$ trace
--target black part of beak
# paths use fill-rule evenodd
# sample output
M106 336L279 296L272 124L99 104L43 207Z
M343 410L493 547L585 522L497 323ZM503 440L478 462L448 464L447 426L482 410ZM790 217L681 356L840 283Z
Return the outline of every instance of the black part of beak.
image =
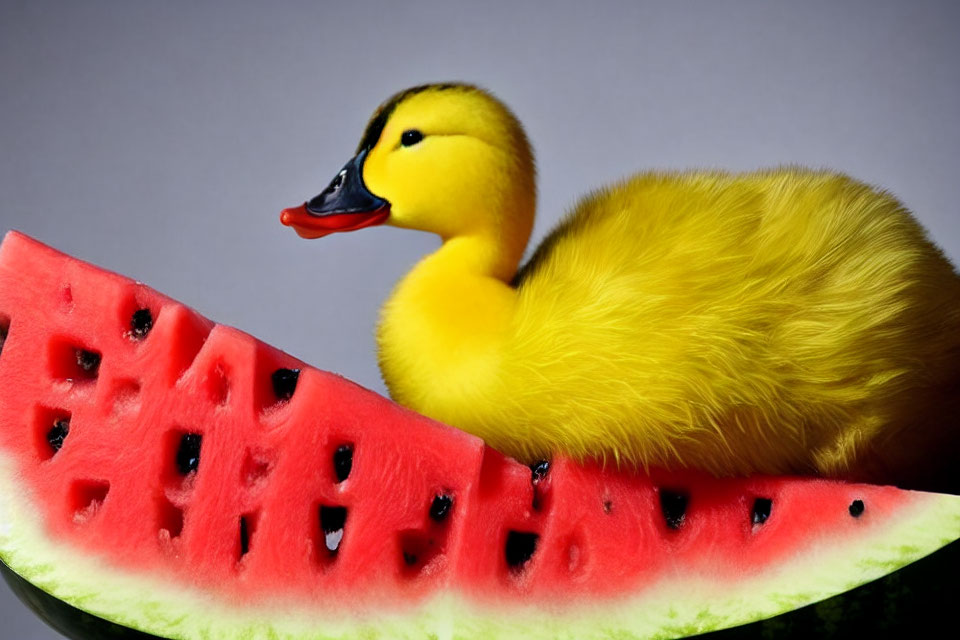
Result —
M321 216L335 214L350 213L371 212L388 205L387 201L374 195L368 190L363 181L362 172L363 166L368 150L364 149L348 162L325 189L306 204L306 211L312 215Z

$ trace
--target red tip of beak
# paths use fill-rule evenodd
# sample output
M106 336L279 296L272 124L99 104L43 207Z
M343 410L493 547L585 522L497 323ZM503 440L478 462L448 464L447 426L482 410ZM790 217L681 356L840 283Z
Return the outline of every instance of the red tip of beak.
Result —
M315 215L308 212L305 204L300 206L281 210L280 221L283 225L291 227L302 237L312 239L319 238L334 232L351 231L370 226L382 224L389 216L389 205L385 206L370 212L344 213L333 213L321 215Z
M282 210L280 216L280 222L286 226L292 227L299 236L308 239L314 239L322 237L332 232L332 231L311 228L309 218L312 217L307 211L306 204L296 207Z

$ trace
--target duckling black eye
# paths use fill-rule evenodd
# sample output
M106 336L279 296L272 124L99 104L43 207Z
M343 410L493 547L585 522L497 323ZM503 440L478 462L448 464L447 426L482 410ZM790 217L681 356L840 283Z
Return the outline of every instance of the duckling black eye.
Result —
M419 130L413 129L403 131L401 138L401 144L406 147L414 145L420 142L424 136Z

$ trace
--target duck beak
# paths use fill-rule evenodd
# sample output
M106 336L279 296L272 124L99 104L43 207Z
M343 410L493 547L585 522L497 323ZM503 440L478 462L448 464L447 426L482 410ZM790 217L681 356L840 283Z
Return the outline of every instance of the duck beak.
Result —
M368 150L364 149L346 164L323 191L308 202L300 206L283 210L280 215L281 224L292 227L302 238L319 238L335 232L352 231L366 227L382 224L389 217L390 207L389 202L372 194L365 186L362 176L363 166Z

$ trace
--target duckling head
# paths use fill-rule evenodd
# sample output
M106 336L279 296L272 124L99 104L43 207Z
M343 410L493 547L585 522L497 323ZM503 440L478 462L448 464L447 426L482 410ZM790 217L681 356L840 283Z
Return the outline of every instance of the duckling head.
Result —
M318 238L339 231L349 231L380 224L437 233L444 241L465 237L482 240L496 255L491 264L498 277L509 281L521 257L531 232L535 208L535 170L531 149L519 121L502 103L486 91L466 84L438 84L413 87L391 97L374 112L353 158L338 173L324 191L300 207L283 210L281 221L303 237Z

